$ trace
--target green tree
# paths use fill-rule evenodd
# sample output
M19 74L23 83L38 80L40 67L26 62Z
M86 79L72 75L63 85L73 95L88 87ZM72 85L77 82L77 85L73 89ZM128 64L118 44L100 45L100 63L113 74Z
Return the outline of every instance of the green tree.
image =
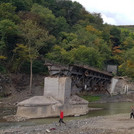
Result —
M52 61L63 64L69 64L70 63L70 59L69 54L65 49L57 45L56 44L53 48L53 50L46 55L46 58Z
M71 64L75 63L80 64L84 64L89 65L95 67L102 68L104 59L102 58L101 54L97 50L92 47L80 46L77 48L73 48L72 50L68 51L67 51L63 48L59 46L55 46L53 49L53 51L47 54L47 58L50 60L56 61L56 62L64 64Z
M31 93L32 83L32 66L33 62L39 55L39 50L40 50L42 46L44 46L46 42L49 38L48 32L44 29L42 29L35 23L30 20L27 20L23 22L20 26L20 28L22 32L22 36L24 40L24 46L25 44L28 50L28 59L30 62L30 91Z
M36 2L35 5L34 3L31 9L31 12L36 14L40 16L40 21L41 19L40 23L46 27L49 31L52 31L53 30L53 26L54 26L56 19L55 21L55 16L53 14L51 10L49 10L49 9L37 4Z
M17 7L15 7L10 3L1 3L0 6L0 20L7 19L11 20L15 22L18 22L19 21L19 17L17 16L15 12L16 8Z
M33 2L33 0L10 0L10 1L16 8L16 10L17 12L22 11L29 11L31 9Z
M93 34L93 33L86 30L86 28L83 28L79 29L75 32L78 37L77 36L79 45L84 45L88 47L95 47L95 43L94 43L96 39L97 38L98 38L96 34Z
M72 54L69 54L73 56L72 60L73 58L74 62L82 64L84 64L95 67L102 68L103 62L103 58L102 58L100 53L98 52L100 51L98 51L92 47L80 46L76 49L74 48L70 53Z
M96 27L96 28L100 29L103 23L103 20L100 13L93 13L92 16L94 17L93 22Z
M6 48L7 50L9 46L8 45L7 38L11 36L16 35L18 32L18 28L16 24L15 26L15 23L11 21L6 19L7 20L4 20L0 21L0 52L1 56L4 52L6 54L9 52L6 52Z
M121 44L121 49L125 50L130 49L134 47L134 39L130 38L132 37L127 37Z
M126 75L130 77L134 78L134 47L131 49L129 49L122 55L123 57L122 63L119 67L119 71L120 71L122 75Z
M105 24L103 25L102 36L103 40L105 40L105 43L106 41L109 45L111 43L110 38L110 32L111 26L107 24ZM111 45L110 46L111 48Z
M77 2L67 1L59 1L57 2L57 6L56 10L53 10L53 14L54 13L56 17L62 16L66 19L68 24L71 26L77 23L78 21L78 20L82 19L83 15L82 17L82 12L84 9L81 4Z
M55 22L52 33L55 37L58 37L60 32L65 32L69 31L69 25L67 23L65 18L60 16L61 17L56 18Z
M114 28L113 26L110 30L110 37L112 44L113 42L113 47L116 46L120 45L121 35L121 30L118 28L114 26Z
M29 61L29 51L27 45L20 44L16 44L16 48L12 51L15 53L14 57L15 57L13 62L12 69L13 72L18 72L16 71L20 70L21 66L25 61Z
M107 64L108 61L111 60L111 53L112 55L111 47L110 47L106 44L107 43L103 41L105 40L98 39L100 40L96 42L99 42L99 44L98 44L96 49L98 50L103 60L103 63L101 64L105 64L103 65Z
M70 50L76 47L78 47L77 35L73 33L71 33L61 32L60 34L60 38L59 45L67 51L71 51Z

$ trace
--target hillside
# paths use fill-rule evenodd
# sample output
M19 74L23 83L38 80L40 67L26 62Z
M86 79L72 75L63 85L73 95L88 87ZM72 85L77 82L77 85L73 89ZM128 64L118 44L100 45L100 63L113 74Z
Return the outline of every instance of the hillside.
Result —
M129 32L134 32L134 25L120 25L122 26L118 26L118 27L123 29L126 30L131 31Z
M34 75L33 78L32 92L29 92L29 75L23 74L9 74L11 75L6 76L8 75L0 75L0 88L1 86L0 94L1 98L0 99L0 107L12 107L16 106L17 103L28 98L32 96L39 96L43 95L44 87L44 77L46 76L42 75Z
M85 10L85 9L80 3L76 2L68 1L46 0L18 0L5 0L7 1L2 0L0 3L0 69L0 73L3 74L31 74L31 86L32 84L32 74L38 74L47 75L47 70L44 64L47 59L52 62L61 63L66 65L71 64L77 64L88 65L102 70L109 64L118 65L118 75L123 76L127 76L133 79L134 77L134 39L133 26L116 26L104 24L100 13L91 13Z

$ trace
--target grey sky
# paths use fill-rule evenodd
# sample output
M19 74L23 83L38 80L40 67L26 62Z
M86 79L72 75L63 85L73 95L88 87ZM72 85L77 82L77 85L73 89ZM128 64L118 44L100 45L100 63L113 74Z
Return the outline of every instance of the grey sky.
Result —
M97 13L101 13L102 19L103 17L104 23L106 23L116 25L134 25L134 0L73 0L71 1L76 1L83 5L83 7L85 7L87 11L89 11L91 13L95 12Z

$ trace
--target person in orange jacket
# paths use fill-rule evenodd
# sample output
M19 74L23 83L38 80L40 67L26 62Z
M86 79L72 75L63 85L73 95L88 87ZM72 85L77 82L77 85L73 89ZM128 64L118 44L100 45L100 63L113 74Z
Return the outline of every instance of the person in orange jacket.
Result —
M64 123L65 125L67 124L63 121L64 115L63 111L60 111L60 117L59 122L61 126L61 123Z

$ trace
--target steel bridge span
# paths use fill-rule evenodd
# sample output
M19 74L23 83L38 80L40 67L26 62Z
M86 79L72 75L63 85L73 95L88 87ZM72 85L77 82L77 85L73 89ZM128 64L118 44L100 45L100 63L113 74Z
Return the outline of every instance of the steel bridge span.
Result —
M74 65L76 64L65 66L59 65L48 63L44 64L48 67L49 73L50 76L61 77L65 76L67 77L71 77L72 81L72 94L74 94L81 91L85 90L91 92L98 92L109 93L108 91L109 85L110 87L112 76L113 78L112 74L105 71L101 71L92 67L87 66L83 65L84 66L78 65Z

